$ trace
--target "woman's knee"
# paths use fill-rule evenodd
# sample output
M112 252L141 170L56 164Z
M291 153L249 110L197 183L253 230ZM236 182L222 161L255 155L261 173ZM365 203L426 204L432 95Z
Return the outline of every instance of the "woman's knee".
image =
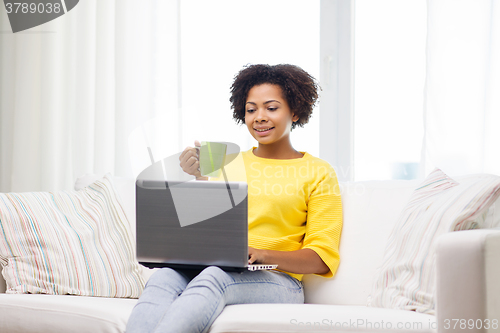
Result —
M207 287L211 289L215 288L221 292L225 287L232 279L229 274L228 274L220 268L215 266L209 266L202 271L193 279L189 285L189 287Z
M209 266L199 273L197 277L216 280L224 280L230 278L230 275L226 272L220 268L216 266Z

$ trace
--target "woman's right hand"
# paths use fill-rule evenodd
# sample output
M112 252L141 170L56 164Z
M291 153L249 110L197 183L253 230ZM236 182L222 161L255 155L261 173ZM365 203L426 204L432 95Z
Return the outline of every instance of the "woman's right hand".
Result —
M181 167L183 171L191 175L195 176L197 180L208 180L208 177L204 177L201 175L199 161L199 148L194 148L197 147L202 147L199 141L195 140L195 146L196 147L186 147L184 151L181 154L179 158Z

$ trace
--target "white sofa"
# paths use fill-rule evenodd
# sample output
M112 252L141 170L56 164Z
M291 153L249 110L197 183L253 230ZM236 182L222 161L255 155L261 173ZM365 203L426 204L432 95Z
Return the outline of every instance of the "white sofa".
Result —
M465 330L451 322L451 328L445 327L445 320L500 319L500 229L463 231L446 234L440 238L437 253L437 316L408 311L368 307L366 303L377 267L381 264L386 240L401 210L418 182L414 181L371 181L346 183L341 184L344 222L340 246L341 264L335 277L331 279L310 275L304 278L306 304L300 305L282 304L229 305L212 326L210 332L369 332L495 332L500 330L477 328ZM127 320L137 300L133 299L115 299L92 297L19 294L5 294L5 282L0 280L0 332L124 332ZM135 223L135 192L134 181L115 177L115 186L120 194L129 218ZM98 176L90 175L78 179L75 185L76 190L90 183ZM149 269L143 268L146 278L153 272Z

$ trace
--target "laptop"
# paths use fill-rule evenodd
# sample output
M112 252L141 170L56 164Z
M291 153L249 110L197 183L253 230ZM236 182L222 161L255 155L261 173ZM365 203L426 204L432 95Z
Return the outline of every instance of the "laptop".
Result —
M248 188L246 182L192 181L174 181L138 179L136 183L136 234L137 258L140 263L148 267L167 267L183 269L202 269L208 266L217 266L228 271L275 269L278 265L248 265Z

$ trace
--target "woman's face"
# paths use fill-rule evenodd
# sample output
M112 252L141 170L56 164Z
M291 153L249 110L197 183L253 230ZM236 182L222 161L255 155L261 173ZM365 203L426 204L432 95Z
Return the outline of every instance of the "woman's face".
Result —
M292 123L300 118L294 115L290 109L286 100L284 99L281 87L277 85L264 83L251 88L248 94L245 109L245 122L251 135L261 144L273 144L284 140L288 140Z

